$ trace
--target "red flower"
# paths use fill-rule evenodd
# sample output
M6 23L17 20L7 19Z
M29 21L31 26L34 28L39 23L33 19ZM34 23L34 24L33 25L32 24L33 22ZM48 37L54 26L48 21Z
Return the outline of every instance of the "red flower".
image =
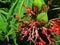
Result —
M55 35L60 36L60 26L54 25L52 28L52 29L53 34L57 34Z
M31 9L30 8L26 8L26 12L29 13L31 12Z
M52 42L51 45L54 45L54 42Z
M51 28L55 31L59 31L60 30L60 26L54 26Z
M14 16L16 17L14 18L19 19L19 16L17 15Z
M43 45L45 44L41 41L37 44L42 45Z

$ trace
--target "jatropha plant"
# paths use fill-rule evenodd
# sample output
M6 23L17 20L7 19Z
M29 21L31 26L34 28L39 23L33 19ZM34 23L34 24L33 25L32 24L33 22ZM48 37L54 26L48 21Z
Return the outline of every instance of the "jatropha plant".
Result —
M59 24L60 24L59 22L60 20L59 18L52 19L48 21L47 12L49 9L49 4L50 6L51 2L52 1L48 2L48 5L46 5L39 0L34 0L34 4L33 2L34 6L33 8L29 8L29 7L23 4L22 6L26 9L26 12L23 14L30 19L28 20L22 19L16 16L16 18L19 18L20 24L19 22L18 31L15 30L15 32L20 32L21 34L20 40L22 41L22 39L23 41L26 36L27 38L28 43L29 42L33 40L34 45L46 45L48 43L44 41L42 37L44 34L47 40L48 40L50 45L56 45L53 43L56 43L58 41L54 39L55 38L50 36L56 35L59 36L59 32L60 28ZM41 8L43 9L40 9ZM40 33L41 33L41 34L40 35ZM41 37L41 35L42 35L42 36Z
M59 45L60 43L60 17L59 19L60 15L59 13L57 18L50 19L51 15L50 17L48 16L49 10L51 10L51 7L49 7L53 5L52 3L53 3L53 0L48 0L50 1L45 0L15 0L13 1L9 0L9 7L8 8L6 7L2 8L4 7L0 8L0 37L1 35L0 40L4 41L5 39L6 41L5 40L6 44L1 44L4 45ZM6 4L8 3L4 1L0 1L4 4L6 3ZM60 8L56 8L52 9L53 10L58 9ZM23 42L27 42L29 43L24 44L26 43ZM56 5L54 5L54 6L58 6ZM44 2L46 1L46 3ZM25 43L23 44L21 43Z

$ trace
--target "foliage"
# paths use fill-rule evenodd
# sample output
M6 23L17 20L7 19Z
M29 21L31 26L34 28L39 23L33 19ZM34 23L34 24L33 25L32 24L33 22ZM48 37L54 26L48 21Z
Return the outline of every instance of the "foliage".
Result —
M10 39L12 39L13 40L13 43L14 45L17 45L17 39L20 38L21 35L22 35L21 32L19 31L19 29L21 30L20 28L18 28L20 26L20 24L23 24L24 23L24 24L27 24L27 26L29 26L30 25L30 21L32 21L31 24L34 24L35 22L34 21L37 21L37 22L43 22L42 26L43 25L44 28L45 26L47 27L50 27L50 24L47 23L49 21L49 17L51 20L50 15L48 13L50 13L49 11L51 11L52 12L56 10L59 10L57 11L58 13L56 15L52 14L54 19L54 16L56 16L57 15L57 18L60 18L60 12L58 12L58 11L60 11L60 9L59 6L60 4L58 3L56 4L56 2L54 1L52 2L50 1L50 3L48 3L49 2L48 0L0 0L0 39L1 41L7 40L7 42L10 42ZM59 37L54 35L54 37L58 42L56 43L56 45L59 44ZM18 34L18 38L17 38L17 34ZM60 0L56 1L59 2ZM35 42L32 40L32 42ZM51 4L51 3L53 3ZM46 22L44 23L44 22ZM55 7L56 7L56 8ZM50 22L49 22L50 23ZM39 23L38 23L39 24ZM48 25L47 25L48 24ZM31 25L32 26L32 25ZM46 25L47 25L47 26ZM27 27L28 28L28 27ZM16 31L16 32L15 31ZM36 37L37 37L37 36ZM19 45L19 44L18 45Z

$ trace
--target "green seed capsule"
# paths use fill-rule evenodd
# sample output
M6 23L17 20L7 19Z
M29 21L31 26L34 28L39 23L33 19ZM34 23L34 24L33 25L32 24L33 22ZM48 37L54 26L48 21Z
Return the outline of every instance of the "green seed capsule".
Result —
M48 21L48 17L46 12L45 12L38 14L37 19L38 21L42 21L42 20L46 22Z

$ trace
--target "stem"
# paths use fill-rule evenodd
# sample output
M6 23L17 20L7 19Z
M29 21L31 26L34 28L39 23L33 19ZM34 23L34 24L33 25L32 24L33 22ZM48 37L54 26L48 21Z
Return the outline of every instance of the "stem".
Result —
M9 43L9 37L7 35L7 40Z
M35 45L36 45L36 39L35 37L34 44Z

